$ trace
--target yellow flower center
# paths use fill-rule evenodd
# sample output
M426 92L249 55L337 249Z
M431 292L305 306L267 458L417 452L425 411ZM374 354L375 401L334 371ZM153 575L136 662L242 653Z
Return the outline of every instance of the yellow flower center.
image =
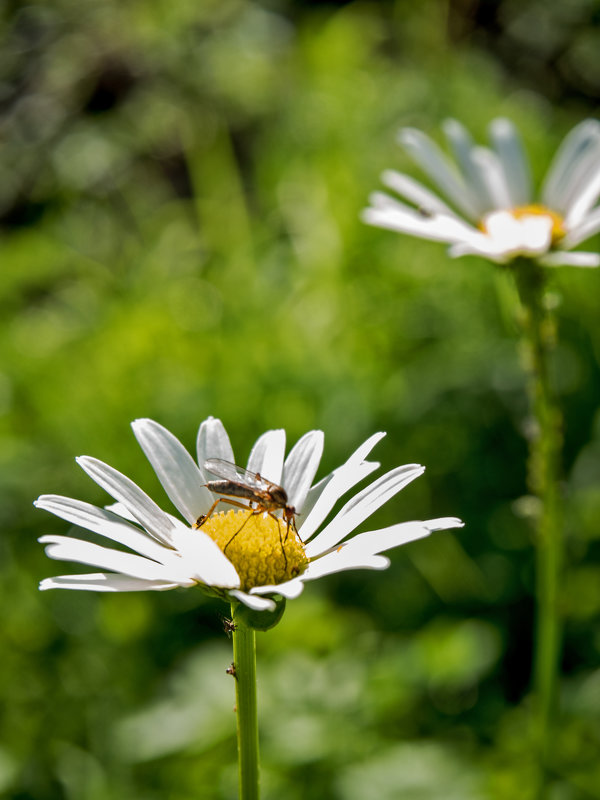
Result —
M308 563L303 544L294 528L290 524L289 531L284 521L265 513L255 513L244 511L231 510L212 514L201 526L201 530L217 544L234 566L240 578L242 590L247 591L256 586L278 584L295 577L303 572Z

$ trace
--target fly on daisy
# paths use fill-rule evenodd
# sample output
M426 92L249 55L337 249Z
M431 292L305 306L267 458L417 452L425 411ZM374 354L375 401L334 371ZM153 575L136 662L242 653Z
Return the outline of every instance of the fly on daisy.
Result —
M223 424L217 419L209 418L200 425L197 440L197 463L173 434L151 419L136 420L131 427L180 518L163 510L134 482L102 461L86 456L76 461L116 502L104 508L59 495L42 495L34 505L123 547L116 549L71 536L47 535L40 537L49 557L99 568L100 572L65 575L42 580L40 589L72 589L105 592L166 589L197 586L207 592L260 611L275 609L274 597L297 598L306 582L340 571L359 568L384 569L391 563L382 553L394 547L429 535L433 531L459 527L464 523L453 517L401 523L350 536L367 518L425 470L416 463L393 468L351 496L337 512L333 510L339 500L380 466L366 457L385 434L372 435L337 469L315 482L324 444L322 431L308 431L285 456L285 431L272 429L259 437L251 451L246 470L285 492L287 505L255 513L249 503L228 511L211 513L219 496L211 492L211 472L218 458L235 466L234 452ZM286 507L298 515L297 527L286 520ZM199 528L196 521L205 518Z

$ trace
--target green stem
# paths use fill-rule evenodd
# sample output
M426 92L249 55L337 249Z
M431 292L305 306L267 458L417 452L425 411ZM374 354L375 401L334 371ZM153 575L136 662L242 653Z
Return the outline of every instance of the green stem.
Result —
M237 729L239 777L239 800L259 800L259 761L257 707L255 630L245 626L237 613L238 604L232 604L232 616L235 626L233 633L233 648L236 691Z
M522 325L530 401L534 419L529 444L528 481L530 490L538 500L536 519L536 587L537 611L534 665L534 682L536 698L537 735L543 767L548 765L553 723L556 707L561 648L561 620L559 604L559 588L562 568L561 501L558 479L562 441L560 413L555 405L548 372L548 363L554 346L555 336L554 326L544 303L544 271L534 262L526 259L515 262L515 276L522 307Z

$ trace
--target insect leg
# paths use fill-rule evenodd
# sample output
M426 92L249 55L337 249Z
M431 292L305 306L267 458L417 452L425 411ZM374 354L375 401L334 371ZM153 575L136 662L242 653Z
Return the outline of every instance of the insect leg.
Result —
M290 527L297 536L298 534L295 519L295 513L289 512L286 510L284 514L287 523L285 541L287 541L289 535Z
M209 510L206 514L199 517L192 527L199 529L206 521L212 514L215 508L218 504L220 502L226 503L236 507L248 510L248 506L231 499L223 497L219 497L213 504Z
M193 525L192 527L198 529L203 525L206 520L210 517L218 503L220 502L221 498L218 498L212 505L208 512L205 514L200 516Z
M261 512L258 510L252 510L249 514L244 521L240 527L233 535L227 543L223 549L223 553L226 554L226 550L236 537L239 534L251 517ZM248 507L241 504L239 504L232 501L227 501L246 509Z
M277 523L279 534L280 543L282 554L284 558L284 569L287 569L287 559L284 546L284 540L282 539L281 530L279 524L279 518L275 516L272 512L269 511L268 514ZM286 539L287 541L287 534Z

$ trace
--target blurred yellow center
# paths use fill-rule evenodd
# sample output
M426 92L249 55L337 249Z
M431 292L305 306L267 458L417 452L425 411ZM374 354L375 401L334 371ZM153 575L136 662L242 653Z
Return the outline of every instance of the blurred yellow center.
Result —
M304 546L294 528L290 524L289 531L285 522L266 513L253 514L245 511L230 510L213 514L201 525L201 530L215 542L233 564L240 578L242 590L247 591L256 586L278 584L297 576L303 572L308 563L304 550Z

